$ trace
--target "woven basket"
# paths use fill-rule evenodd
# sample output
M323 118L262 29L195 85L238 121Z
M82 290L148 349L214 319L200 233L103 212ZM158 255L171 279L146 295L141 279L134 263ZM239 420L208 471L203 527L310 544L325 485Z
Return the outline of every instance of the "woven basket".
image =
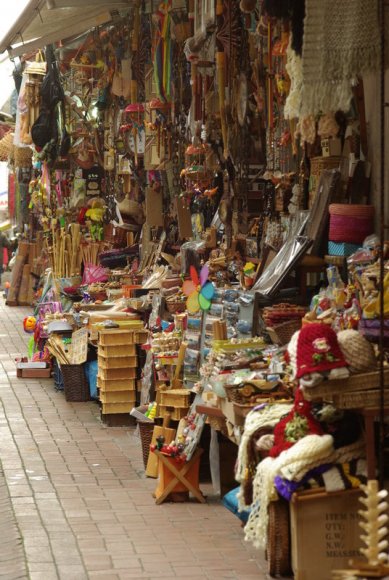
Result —
M369 391L363 391L338 394L333 397L334 405L340 409L354 409L372 407L379 407L381 398L379 390L371 390ZM389 390L386 388L384 395L384 404L389 405Z
M346 216L365 219L369 217L374 219L375 211L374 206L370 205L343 204L342 204L333 204L329 205L329 215Z
M68 402L84 402L90 400L90 396L89 385L85 374L83 365L70 364L66 365L62 365L61 370L63 378L65 397Z
M14 146L13 142L14 138L14 133L10 131L0 140L0 160L5 162L6 161L13 156L14 152Z
M142 449L144 467L146 470L149 455L150 451L150 447L152 439L154 427L154 423L141 421L138 421L139 430Z
M292 337L295 332L301 329L302 324L301 319L296 319L280 324L272 328L268 328L267 330L272 340L277 344L284 345L288 344Z
M14 150L14 154L15 166L18 167L30 167L32 164L32 158L33 152L31 148L29 147L15 147Z
M374 371L367 373L352 374L348 379L325 381L313 388L304 388L304 398L309 401L320 400L332 401L338 395L361 393L362 391L365 395L367 391L377 389L380 383L380 375L378 371ZM384 373L385 387L389 389L389 370L385 370Z

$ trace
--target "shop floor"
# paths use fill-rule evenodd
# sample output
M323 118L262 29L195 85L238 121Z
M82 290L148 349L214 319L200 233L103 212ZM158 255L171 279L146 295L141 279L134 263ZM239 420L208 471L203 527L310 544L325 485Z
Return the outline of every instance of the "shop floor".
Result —
M2 530L3 508L16 519L17 531L21 538L30 580L83 579L108 580L179 578L195 580L214 579L259 580L267 578L266 564L261 554L245 542L239 520L224 508L216 498L212 498L210 488L202 489L208 497L208 504L189 503L156 505L152 495L156 481L145 478L139 441L132 427L109 427L101 422L99 408L95 403L66 403L63 393L55 390L53 380L17 379L14 359L26 353L29 336L23 332L22 321L32 310L20 307L8 307L0 300L0 457L10 500L3 502L0 475L0 577L11 580L13 576L2 575L2 542L13 541L11 532ZM19 554L18 569L20 578L24 577L23 554ZM12 524L6 530L16 530Z

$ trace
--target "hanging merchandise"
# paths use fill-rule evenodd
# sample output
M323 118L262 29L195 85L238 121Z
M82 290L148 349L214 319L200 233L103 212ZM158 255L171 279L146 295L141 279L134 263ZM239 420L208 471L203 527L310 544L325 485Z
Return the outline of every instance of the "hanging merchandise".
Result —
M153 42L153 56L154 78L158 97L165 102L170 100L171 96L172 52L171 27L171 17L170 13L171 7L171 0L163 0L159 5L157 12L155 14L155 24Z

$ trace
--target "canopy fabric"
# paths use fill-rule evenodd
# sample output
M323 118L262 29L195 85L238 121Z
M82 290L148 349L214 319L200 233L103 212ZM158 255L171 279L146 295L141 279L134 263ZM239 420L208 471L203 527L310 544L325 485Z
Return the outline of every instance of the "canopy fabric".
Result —
M8 50L10 57L18 56L43 47L48 44L57 42L73 36L81 34L96 26L110 23L116 11L125 9L132 5L132 0L73 0L30 0L25 8L11 28L0 42L0 54Z

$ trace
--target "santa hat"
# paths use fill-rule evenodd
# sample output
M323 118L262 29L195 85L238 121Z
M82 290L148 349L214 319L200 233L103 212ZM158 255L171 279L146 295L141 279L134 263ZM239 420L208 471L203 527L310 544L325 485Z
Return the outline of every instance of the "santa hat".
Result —
M307 374L314 373L321 373L336 368L347 367L347 363L338 343L336 334L328 325L320 323L313 323L304 326L301 330L294 334L289 344L288 349L290 360L293 370L294 378L298 379Z

